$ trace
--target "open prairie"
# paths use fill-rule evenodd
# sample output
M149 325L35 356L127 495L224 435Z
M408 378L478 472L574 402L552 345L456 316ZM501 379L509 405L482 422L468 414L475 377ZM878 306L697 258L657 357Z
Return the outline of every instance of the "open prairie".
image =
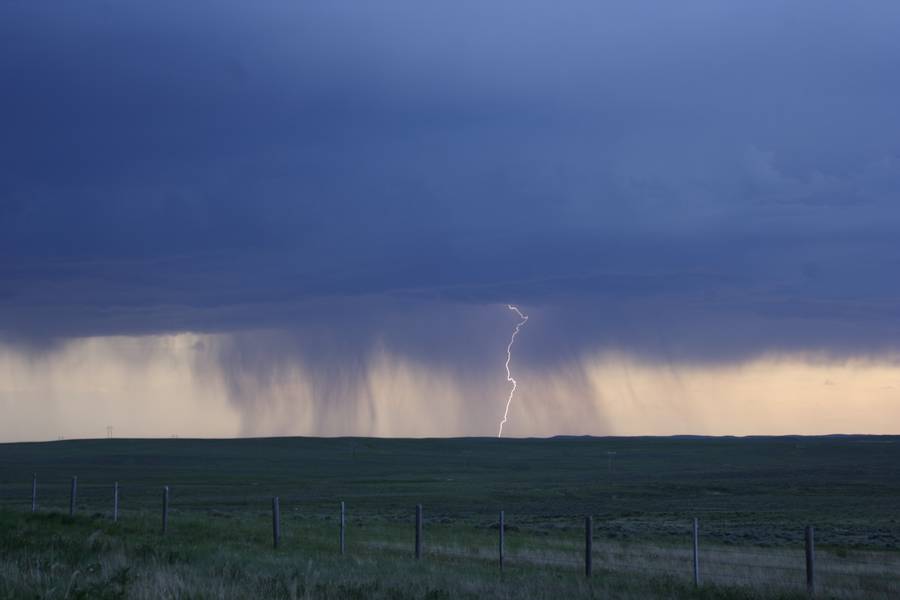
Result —
M829 437L686 438L427 439L423 440L278 438L227 440L92 440L0 445L0 596L40 598L222 598L226 597L433 598L683 597L714 598L805 597L804 526L815 526L816 590L822 597L887 598L900 596L900 437L835 436ZM693 586L691 530L693 517L700 520L700 588ZM584 517L593 517L593 577L584 577ZM415 505L424 505L423 558L414 560ZM279 548L272 548L272 497L279 496L282 536ZM502 573L498 566L498 513L505 510L506 557ZM339 554L339 503L346 505L346 555ZM169 486L168 532L161 533L162 486ZM71 476L78 476L75 515L69 516ZM119 521L112 523L114 481L119 483ZM37 511L31 514L32 476L37 475Z

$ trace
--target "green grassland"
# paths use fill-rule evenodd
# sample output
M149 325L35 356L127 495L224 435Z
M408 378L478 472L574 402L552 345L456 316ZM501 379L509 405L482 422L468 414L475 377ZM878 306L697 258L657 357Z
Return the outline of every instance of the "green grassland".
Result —
M65 598L319 598L437 598L682 597L711 598L805 597L803 527L816 526L819 595L823 597L861 598L900 597L900 436L834 436L830 437L684 438L429 439L423 440L284 438L228 440L92 440L0 445L0 597ZM691 518L700 518L702 587L694 589L691 577ZM584 515L594 518L594 578L583 577ZM425 509L425 559L413 559L413 514L419 502ZM280 496L284 532L281 548L271 548L271 497ZM507 560L502 574L497 565L497 511L507 513ZM170 486L171 508L168 534L159 532L162 486ZM338 552L338 513L341 500L347 505L347 555ZM76 516L68 517L69 481L74 474L80 481ZM119 481L121 521L112 524L112 484ZM38 476L38 512L30 514L32 473Z

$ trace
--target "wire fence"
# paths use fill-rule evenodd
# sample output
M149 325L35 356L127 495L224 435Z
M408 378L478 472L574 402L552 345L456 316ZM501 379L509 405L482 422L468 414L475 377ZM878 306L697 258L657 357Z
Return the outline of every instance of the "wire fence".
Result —
M804 545L771 546L704 544L702 524L695 522L692 531L685 527L684 545L609 539L594 534L592 517L585 517L584 536L573 535L579 528L574 519L560 526L558 516L552 517L558 536L535 537L533 530L518 536L515 516L507 513L491 525L493 542L485 531L479 542L455 543L452 525L429 522L421 505L407 513L414 526L414 542L392 539L370 539L383 531L358 536L352 552L408 552L418 560L447 558L497 562L499 568L524 567L579 570L588 578L602 571L693 580L695 585L748 586L772 590L799 591L841 598L900 597L900 553L870 550L816 549L814 528L807 526L804 534L787 537L806 540ZM85 513L104 518L119 518L122 489L117 485L84 484L73 477L71 482L43 484L34 479L29 504L20 496L0 495L0 506L21 508L30 505L30 512ZM206 495L200 485L183 502L170 500L168 485L137 484L127 486L128 498L142 497L141 512L156 503L162 534L178 525L170 519L170 511L208 511L216 494ZM335 548L344 555L347 529L359 526L375 515L355 514L352 520L345 518L345 509L353 509L340 500L339 533L335 533ZM276 497L270 498L272 545L277 550L283 536L281 521L285 504ZM433 528L445 531L427 544L426 532ZM532 526L541 521L538 516L530 515L522 519ZM260 502L260 510L250 512L257 517L269 514ZM158 503L147 501L148 496L157 496ZM251 498L260 499L263 494L252 494ZM245 507L248 497L237 503ZM17 495L25 487L16 486Z

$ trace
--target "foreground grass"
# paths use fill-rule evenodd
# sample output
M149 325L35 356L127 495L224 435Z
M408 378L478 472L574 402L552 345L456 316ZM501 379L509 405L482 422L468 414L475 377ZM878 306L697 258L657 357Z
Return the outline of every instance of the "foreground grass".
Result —
M29 444L0 444L0 598L516 598L804 598L803 526L816 525L819 596L839 598L900 598L900 438L851 436L816 438L619 438L524 440L469 439L437 440L306 439L188 440L92 440ZM426 506L426 559L413 561L413 507L417 502ZM702 587L695 589L691 580L690 519L700 518ZM583 577L583 517L594 515L594 578ZM275 494L281 498L284 539L278 551L271 549L270 502ZM502 575L497 567L496 514L506 510L508 561ZM340 500L348 506L347 556L337 552L337 511ZM171 486L170 532L160 535L161 486ZM76 517L66 517L70 476L80 477ZM115 525L110 518L113 482L119 483L123 519ZM32 472L38 475L38 514L29 514Z
M704 585L695 590L690 579L690 554L686 548L655 544L629 544L599 540L595 548L595 577L584 579L578 537L563 531L554 536L510 535L508 559L502 573L498 568L493 534L472 525L429 523L426 532L426 557L420 562L412 558L412 528L387 520L348 529L348 554L339 555L335 524L324 518L286 517L281 548L272 550L269 523L263 514L243 517L174 512L168 534L162 536L156 515L129 512L116 525L105 515L68 517L58 513L32 514L0 511L0 598L197 598L391 598L610 598L804 598L802 554L769 548L751 548L740 551L711 548L704 553ZM900 596L900 561L893 554L873 553L842 556L820 554L825 597L891 598Z
M34 516L8 513L0 515L4 533L0 566L0 596L12 598L388 598L520 598L667 597L752 598L757 592L712 587L697 592L680 579L664 575L635 578L600 570L593 580L587 582L574 565L552 559L559 554L536 552L520 560L512 559L501 575L494 561L465 556L466 540L454 547L440 542L430 548L425 560L416 562L398 541L404 534L394 526L378 526L364 536L356 536L349 554L342 557L326 542L324 528L310 523L294 523L294 530L278 551L272 550L255 520L226 519L222 522L181 514L177 527L164 537L147 516L131 515L119 524L111 524L107 519L50 514Z

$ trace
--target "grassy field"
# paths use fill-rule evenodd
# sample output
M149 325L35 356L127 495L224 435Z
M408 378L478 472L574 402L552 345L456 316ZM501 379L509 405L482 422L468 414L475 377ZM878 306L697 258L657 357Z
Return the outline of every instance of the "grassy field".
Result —
M558 438L549 440L473 439L417 440L275 438L236 440L92 440L0 445L0 597L59 598L299 598L620 597L625 598L680 597L713 598L805 597L803 527L816 526L818 591L825 598L900 598L900 437L844 436L758 438ZM691 585L691 518L701 520L701 588ZM413 560L413 514L416 503L425 505L425 559ZM594 578L583 577L584 515L594 517ZM507 564L502 574L497 565L497 510L507 512ZM271 497L281 498L283 544L271 549ZM171 486L170 532L160 535L161 486ZM338 553L338 506L347 504L347 556ZM69 481L74 474L79 478L77 513L68 517ZM111 523L113 481L120 482L121 522ZM30 514L32 472L38 475L38 513Z

